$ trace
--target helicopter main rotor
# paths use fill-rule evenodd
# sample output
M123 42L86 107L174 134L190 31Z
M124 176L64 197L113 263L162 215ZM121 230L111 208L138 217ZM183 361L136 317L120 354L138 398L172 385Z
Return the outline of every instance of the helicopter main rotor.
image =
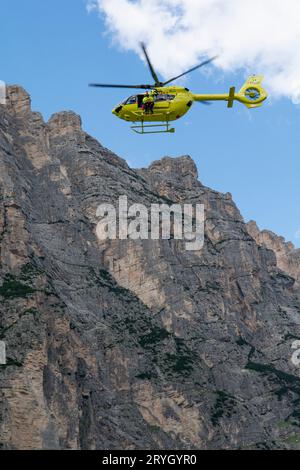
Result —
M206 60L202 62L198 65L179 75L170 79L165 82L161 82L158 78L157 74L152 64L147 51L145 44L141 42L141 48L143 52L151 74L153 78L155 83L151 85L150 84L132 85L126 85L120 84L122 85L106 84L92 83L88 86L102 88L120 88L141 89L153 89L163 87L176 80L214 61L218 57L215 56Z

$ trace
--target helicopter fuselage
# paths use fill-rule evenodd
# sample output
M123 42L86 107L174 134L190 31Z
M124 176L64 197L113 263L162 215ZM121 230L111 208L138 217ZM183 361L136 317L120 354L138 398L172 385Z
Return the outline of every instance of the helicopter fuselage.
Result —
M146 93L141 93L130 97L113 109L113 114L119 118L133 123L146 122L163 122L168 123L179 119L185 115L191 108L195 101L201 102L226 101L229 108L233 106L233 101L238 101L249 108L255 108L260 106L267 97L267 94L261 85L263 76L250 76L238 93L233 86L228 93L222 94L194 94L189 89L177 86L161 87L156 87L153 94L154 102L153 113L147 112L143 106L143 99Z
M178 119L185 115L189 110L194 102L193 95L187 88L174 86L172 87L168 87L156 88L156 92L153 97L154 99L154 104L153 113L147 113L143 107L143 98L145 97L145 93L134 95L130 97L122 103L115 107L112 112L119 118L131 122L154 122L173 121Z

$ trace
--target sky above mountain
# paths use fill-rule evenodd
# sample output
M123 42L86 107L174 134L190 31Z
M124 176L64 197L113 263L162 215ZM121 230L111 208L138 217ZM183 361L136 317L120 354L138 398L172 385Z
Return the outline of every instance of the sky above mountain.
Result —
M141 38L147 43L151 54L159 71L167 78L170 74L175 75L193 66L204 54L220 56L214 65L223 72L246 70L250 72L256 68L264 71L266 83L273 95L290 97L295 103L300 103L300 27L300 0L250 0L189 0L88 0L88 10L102 13L107 28L122 48L139 52L139 42Z
M82 116L84 128L106 146L128 161L132 167L145 166L164 155L175 156L189 153L196 161L202 183L222 192L230 191L246 220L255 219L261 228L269 228L300 246L300 190L299 186L300 164L299 153L300 91L300 3L295 0L268 0L247 2L243 0L143 0L131 2L127 0L100 0L96 2L85 0L54 0L42 2L38 0L2 0L0 10L0 80L23 85L31 94L34 109L41 111L47 120L52 113L65 109L72 109ZM112 108L130 94L130 90L95 90L87 86L90 81L109 82L140 83L149 81L149 73L139 54L138 43L142 40L146 41L154 63L162 77L168 78L192 66L207 55L220 55L215 64L202 71L191 74L183 83L195 92L226 92L232 84L241 87L249 73L265 74L265 85L270 93L269 99L262 108L249 111L238 102L231 111L221 102L208 107L196 104L188 115L176 124L175 135L139 136L132 133L128 124L115 118L111 113Z

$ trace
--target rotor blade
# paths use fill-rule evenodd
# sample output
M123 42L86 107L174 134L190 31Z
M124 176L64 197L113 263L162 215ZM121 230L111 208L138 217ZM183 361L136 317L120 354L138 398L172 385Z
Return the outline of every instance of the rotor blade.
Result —
M155 87L152 85L122 85L104 84L93 83L89 84L90 87L107 88L125 88L142 89L150 89Z
M218 56L211 57L213 58L208 59L200 64L185 72L163 83L163 87L164 86L179 78L188 74L210 63L215 60Z
M141 43L141 47L145 56L147 62L152 76L154 80L156 85L157 85L161 84L160 80L159 80L157 75L153 67L148 54L146 47L144 43Z
M197 103L202 104L207 106L211 106L212 104L213 103L208 101L202 100L204 101L197 101Z

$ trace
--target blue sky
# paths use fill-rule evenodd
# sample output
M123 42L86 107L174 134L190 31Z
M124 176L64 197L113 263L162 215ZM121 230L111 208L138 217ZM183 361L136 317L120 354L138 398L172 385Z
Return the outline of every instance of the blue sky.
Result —
M86 0L53 0L49 1L33 0L1 0L0 59L0 79L9 84L20 84L31 93L33 109L42 112L46 120L52 113L63 110L73 110L81 115L84 129L134 167L148 166L153 160L166 156L191 155L198 165L200 182L212 188L224 192L231 192L245 220L255 219L260 227L270 229L290 240L299 248L300 240L295 234L300 230L300 190L299 186L300 164L299 151L300 145L300 108L288 99L271 96L267 103L260 109L249 111L238 103L231 111L221 102L208 107L195 104L190 113L176 124L176 134L156 136L139 136L132 133L127 123L110 114L113 106L131 94L129 90L98 90L89 88L87 84L92 81L135 83L149 81L149 74L144 64L134 52L124 51L112 44L111 37L105 31L104 22L96 12L87 14ZM185 84L195 92L226 92L232 84L240 88L246 76L244 70L226 73L216 70L209 75L196 72L190 75ZM252 73L264 73L264 70L253 70Z

